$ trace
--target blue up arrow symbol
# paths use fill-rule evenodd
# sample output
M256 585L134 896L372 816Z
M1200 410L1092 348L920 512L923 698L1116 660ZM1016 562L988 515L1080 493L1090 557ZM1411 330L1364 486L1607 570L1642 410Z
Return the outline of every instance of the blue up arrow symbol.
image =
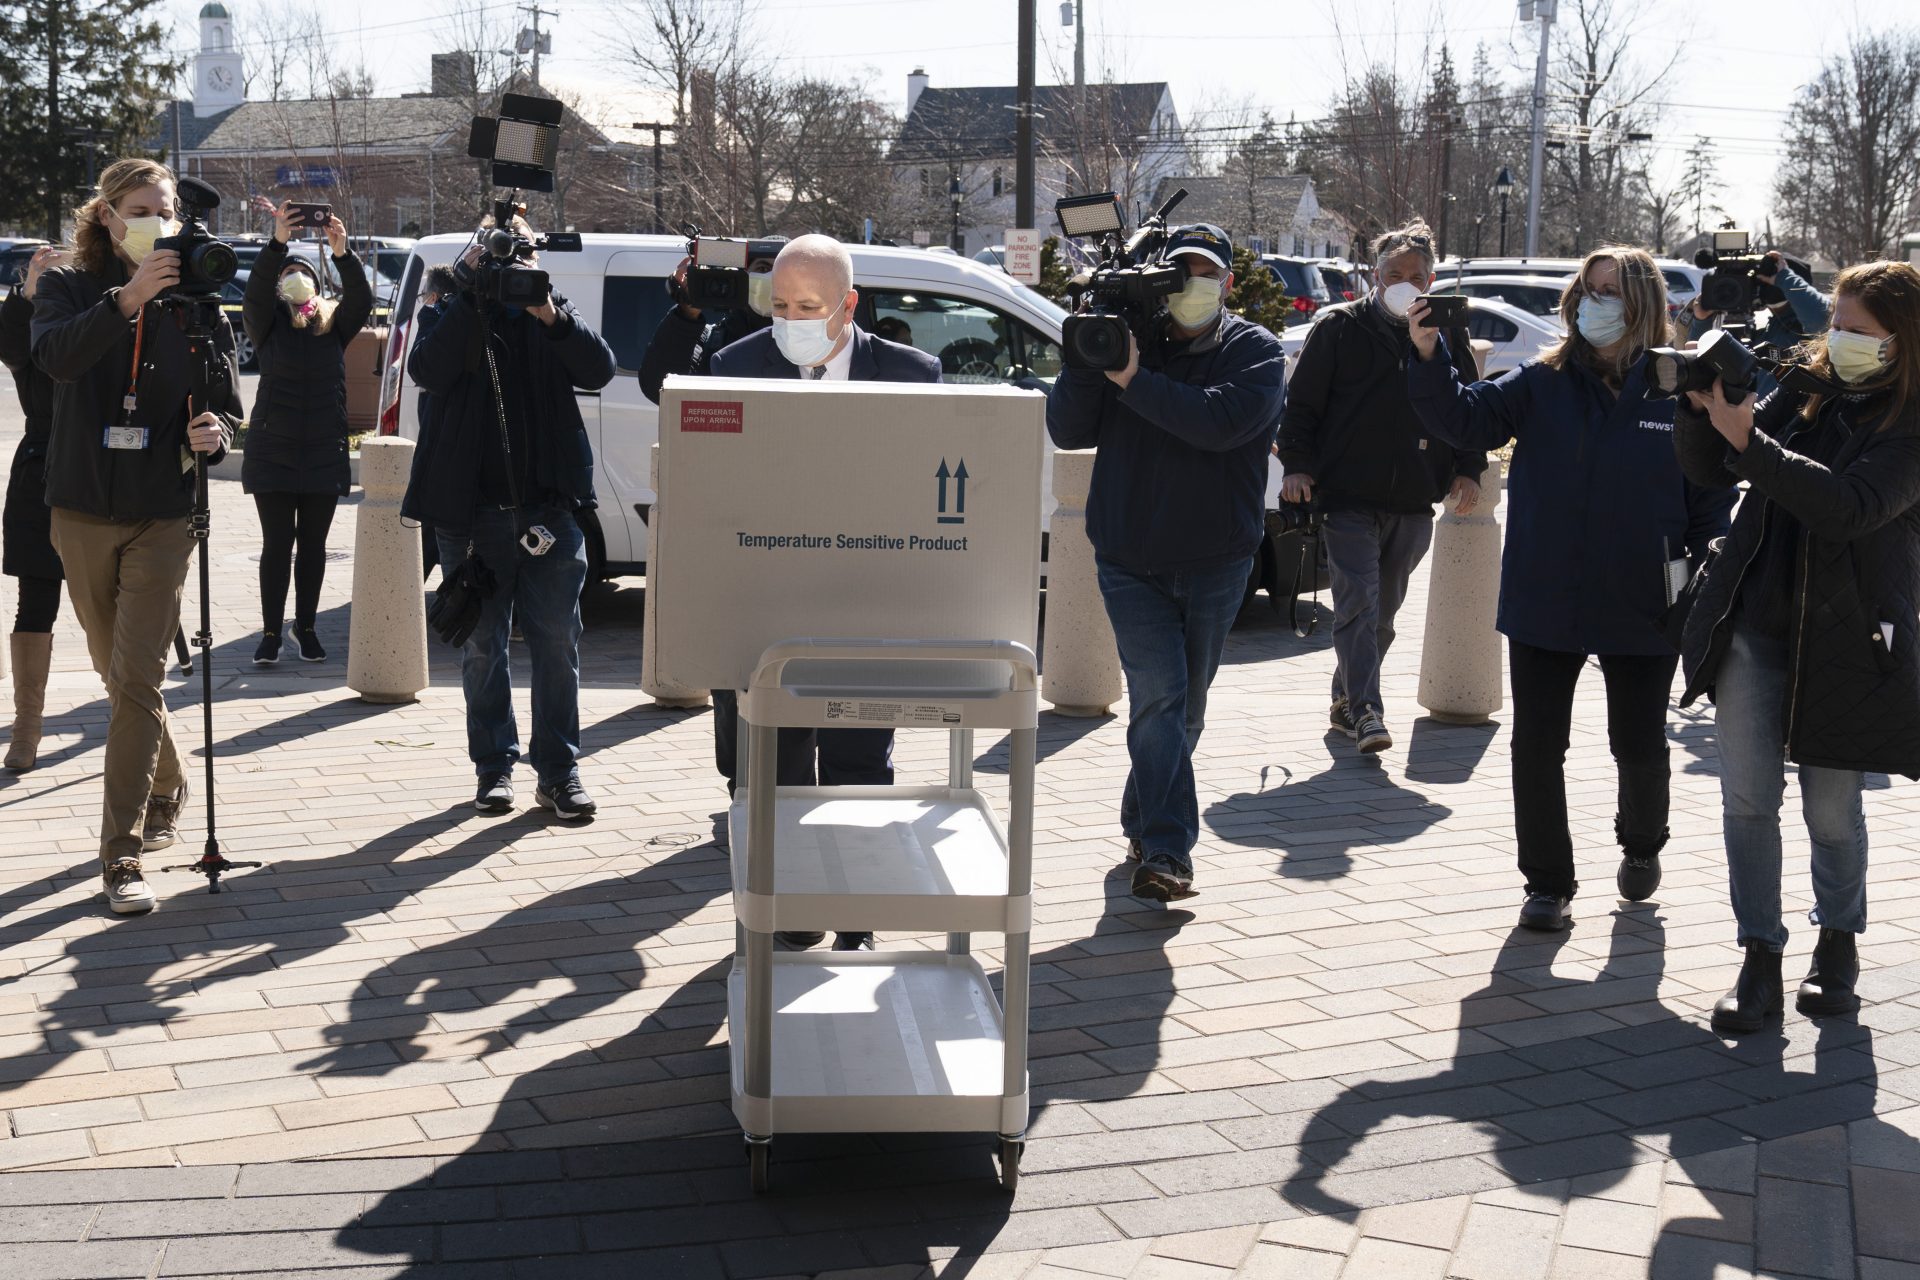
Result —
M939 501L937 523L948 524L964 523L968 473L963 458L959 462L957 468L950 471L944 456L936 475L939 485ZM948 486L951 479L955 488L954 514L948 515Z

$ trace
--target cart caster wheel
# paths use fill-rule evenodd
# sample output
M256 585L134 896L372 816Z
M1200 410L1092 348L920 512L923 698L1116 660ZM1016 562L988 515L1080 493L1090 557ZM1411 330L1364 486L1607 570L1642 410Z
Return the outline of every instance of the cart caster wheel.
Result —
M1000 1167L1000 1183L1003 1189L1011 1193L1017 1189L1019 1178L1019 1162L1024 1149L1024 1141L1003 1138L1000 1143L999 1159Z
M765 1142L748 1143L751 1189L756 1194L765 1194L770 1188L770 1144Z

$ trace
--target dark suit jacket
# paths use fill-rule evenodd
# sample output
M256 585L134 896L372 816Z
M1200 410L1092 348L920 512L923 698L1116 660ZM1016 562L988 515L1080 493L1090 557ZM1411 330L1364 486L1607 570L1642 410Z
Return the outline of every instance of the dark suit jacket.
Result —
M915 348L874 337L855 325L852 330L852 351L848 381L872 381L938 383L942 376L938 359ZM801 371L780 353L770 328L744 338L711 356L709 374L719 377L774 378L799 379Z

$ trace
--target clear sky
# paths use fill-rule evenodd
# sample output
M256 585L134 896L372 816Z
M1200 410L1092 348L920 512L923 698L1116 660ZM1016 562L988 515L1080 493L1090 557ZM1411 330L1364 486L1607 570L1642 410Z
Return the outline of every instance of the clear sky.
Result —
M1463 74L1476 44L1486 43L1498 64L1531 75L1533 31L1518 24L1514 0L1086 0L1089 77L1111 68L1118 78L1170 81L1176 106L1188 118L1212 105L1250 100L1283 118L1320 116L1347 69L1381 58L1412 70L1444 35ZM1758 230L1766 211L1781 118L1789 98L1856 29L1920 22L1920 0L1646 0L1633 55L1660 64L1683 44L1682 62L1658 98L1652 166L1656 178L1677 174L1683 153L1700 134L1717 140L1724 208ZM865 79L879 98L901 109L909 70L923 65L936 85L1012 84L1015 77L1016 0L748 0L767 55L789 68ZM423 89L447 8L446 0L325 0L335 60L369 65L383 93ZM605 89L629 79L607 52L620 43L621 0L542 0L554 46L542 73L549 82ZM1061 26L1059 0L1039 0L1041 80L1059 66L1071 76L1071 29ZM196 47L199 0L174 0L179 46L184 53ZM503 23L516 12L512 0L469 0ZM247 38L249 0L226 0Z

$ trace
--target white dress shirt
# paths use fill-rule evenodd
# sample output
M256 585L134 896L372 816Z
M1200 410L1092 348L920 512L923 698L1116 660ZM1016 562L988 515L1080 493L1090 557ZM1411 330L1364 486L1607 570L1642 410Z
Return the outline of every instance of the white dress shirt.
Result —
M817 374L813 368L802 369L802 376L810 380L845 381L849 380L854 326L849 324L846 334L847 341L838 352L817 368L824 371Z

